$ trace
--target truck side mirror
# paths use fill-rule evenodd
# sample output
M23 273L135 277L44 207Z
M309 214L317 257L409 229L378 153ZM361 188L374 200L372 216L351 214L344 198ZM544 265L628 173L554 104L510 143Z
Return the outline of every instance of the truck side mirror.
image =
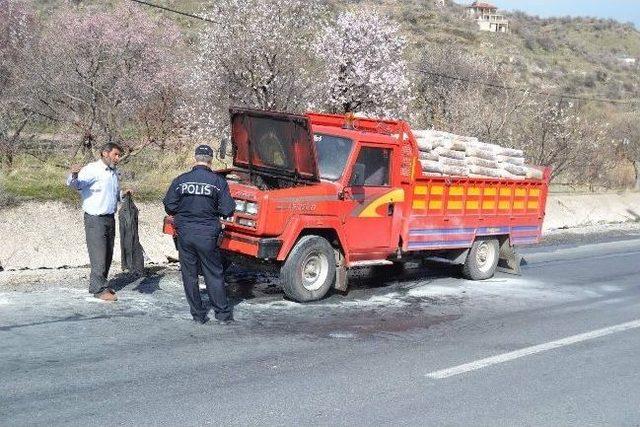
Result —
M354 165L350 183L351 186L363 186L365 183L365 164L361 163L355 163Z

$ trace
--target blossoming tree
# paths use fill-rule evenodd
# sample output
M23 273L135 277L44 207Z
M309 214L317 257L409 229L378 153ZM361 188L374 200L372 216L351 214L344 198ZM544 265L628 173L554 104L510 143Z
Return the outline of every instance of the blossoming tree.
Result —
M135 151L152 144L164 144L176 125L173 113L182 73L178 53L181 42L181 35L177 28L169 22L156 20L138 7L121 3L113 7L71 6L59 9L46 24L41 38L31 53L31 60L25 67L25 85L21 91L29 101L29 106L40 118L50 121L59 129L64 128L66 133L77 136L77 148L91 149L96 144L108 141L124 143L131 150Z
M339 113L356 112L385 116L396 116L404 114L410 101L410 80L408 76L407 64L403 56L406 45L406 41L400 33L399 26L381 15L373 11L360 10L340 14L333 25L328 26L323 29L314 44L316 55L322 60L324 71L322 82L322 90L323 96L320 102L330 111Z
M203 26L198 39L197 53L187 85L188 96L184 105L185 119L197 134L208 135L215 134L225 127L228 121L227 110L230 105L240 105L263 109L296 111L304 109L309 99L314 96L312 80L314 69L311 42L323 20L324 10L319 1L287 0L230 0L213 4L203 14L213 22Z

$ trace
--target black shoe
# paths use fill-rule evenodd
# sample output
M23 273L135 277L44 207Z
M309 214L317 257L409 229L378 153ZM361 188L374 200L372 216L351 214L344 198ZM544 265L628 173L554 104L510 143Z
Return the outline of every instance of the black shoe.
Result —
M197 323L201 324L205 324L211 319L207 316L205 316L201 318L197 317L193 317L193 320Z
M219 324L223 326L235 324L236 321L232 318L230 319L222 320L218 319L217 322Z

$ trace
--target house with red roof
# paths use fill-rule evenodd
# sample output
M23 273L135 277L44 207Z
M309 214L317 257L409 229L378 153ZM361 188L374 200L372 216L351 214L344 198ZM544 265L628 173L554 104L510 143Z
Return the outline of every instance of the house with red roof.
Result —
M507 19L502 14L498 13L497 7L487 2L474 1L467 9L470 15L475 19L478 24L480 31L484 31L504 33L509 32L509 24Z

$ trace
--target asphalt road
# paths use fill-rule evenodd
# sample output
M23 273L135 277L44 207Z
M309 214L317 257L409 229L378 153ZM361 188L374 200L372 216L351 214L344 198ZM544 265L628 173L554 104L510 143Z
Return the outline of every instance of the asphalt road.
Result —
M0 291L0 425L294 425L307 424L338 425L640 425L640 239L630 239L577 246L539 246L524 253L528 263L521 277L502 274L481 283L461 280L454 269L427 265L410 270L400 278L365 270L352 278L353 289L346 295L336 294L318 303L302 305L285 300L269 276L234 273L229 278L236 305L236 326L196 325L190 321L176 270L159 270L149 278L128 283L125 277L116 280L121 300L115 304L99 303L87 295L81 276L65 279L58 275L39 285Z

